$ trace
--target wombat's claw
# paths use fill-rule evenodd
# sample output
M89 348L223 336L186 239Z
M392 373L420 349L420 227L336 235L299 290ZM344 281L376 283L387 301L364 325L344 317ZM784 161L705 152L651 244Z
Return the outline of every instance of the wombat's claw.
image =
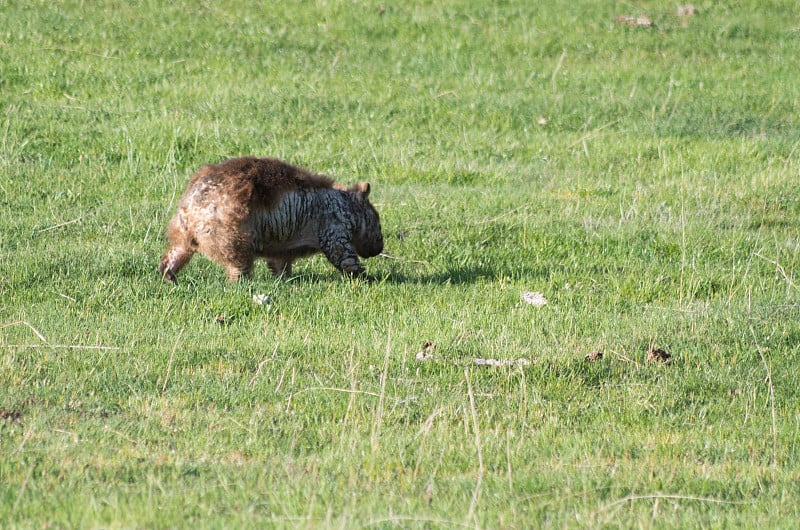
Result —
M171 283L177 286L177 280L176 276L172 270L167 267L166 263L160 263L158 267L159 274L161 275L163 281Z
M367 279L368 275L366 273L365 269L361 268L362 269L351 270L345 271L346 275L351 279L358 279L363 280Z

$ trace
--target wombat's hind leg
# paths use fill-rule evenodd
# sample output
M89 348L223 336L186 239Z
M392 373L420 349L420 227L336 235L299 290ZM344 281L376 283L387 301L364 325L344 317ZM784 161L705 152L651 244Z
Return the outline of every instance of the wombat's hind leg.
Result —
M216 260L224 266L229 281L236 281L242 278L250 278L252 274L254 259L251 253L242 252L237 255L232 256L224 260L220 259Z
M292 271L292 260L283 258L268 258L267 261L273 275L277 277L282 275L286 277L290 276Z
M166 252L158 266L159 273L164 281L177 284L177 274L180 270L191 258L195 250L189 250L179 247L172 247Z
M250 278L252 274L252 264L248 265L235 265L231 264L225 266L226 270L226 274L229 281L236 281L242 278Z

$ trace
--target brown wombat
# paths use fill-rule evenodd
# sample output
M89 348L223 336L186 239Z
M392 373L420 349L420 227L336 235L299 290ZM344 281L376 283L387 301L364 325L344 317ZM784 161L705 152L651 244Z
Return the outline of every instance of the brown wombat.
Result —
M347 188L324 176L315 174L273 158L244 157L231 159L216 165L204 165L192 178L167 229L168 246L157 268L164 280L177 283L176 275L197 251L225 267L229 280L251 275L255 258L262 257L266 259L274 275L290 274L292 262L298 258L322 251L330 262L343 272L355 276L365 272L358 256L366 258L380 254L383 249L383 238L378 213L368 200L370 185L364 181Z

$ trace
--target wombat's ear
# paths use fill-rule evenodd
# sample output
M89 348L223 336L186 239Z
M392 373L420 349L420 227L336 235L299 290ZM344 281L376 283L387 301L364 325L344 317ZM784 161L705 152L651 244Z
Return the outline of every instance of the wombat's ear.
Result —
M360 182L353 186L353 187L356 192L361 200L366 200L370 192L370 184L367 182Z

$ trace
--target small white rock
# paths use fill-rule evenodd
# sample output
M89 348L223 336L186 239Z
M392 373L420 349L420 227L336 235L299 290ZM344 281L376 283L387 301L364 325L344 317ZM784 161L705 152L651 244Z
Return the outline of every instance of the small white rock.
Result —
M253 297L254 302L259 305L268 304L272 301L271 300L269 296L264 294L254 294Z
M431 342L426 342L423 347L423 349L416 354L416 360L422 362L428 361L433 359L434 355L435 345Z
M543 306L547 304L547 300L542 293L538 292L521 292L521 298L525 303L539 307Z
M433 355L428 353L424 351L420 351L419 353L418 351L415 357L417 361L424 362L431 360L433 357Z

